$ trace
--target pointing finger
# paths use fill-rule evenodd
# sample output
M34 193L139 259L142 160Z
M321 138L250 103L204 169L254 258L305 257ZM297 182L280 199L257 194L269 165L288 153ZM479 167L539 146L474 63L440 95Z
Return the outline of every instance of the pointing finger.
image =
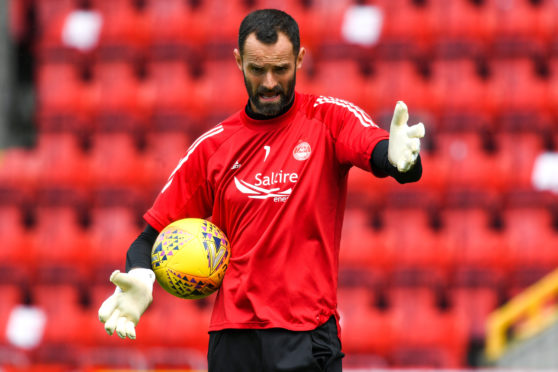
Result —
M392 120L392 125L401 126L406 124L409 118L408 111L406 104L402 101L398 101L395 108L394 113Z
M419 123L417 124L409 127L407 131L407 135L412 138L420 138L424 137L425 133L425 128L423 123Z

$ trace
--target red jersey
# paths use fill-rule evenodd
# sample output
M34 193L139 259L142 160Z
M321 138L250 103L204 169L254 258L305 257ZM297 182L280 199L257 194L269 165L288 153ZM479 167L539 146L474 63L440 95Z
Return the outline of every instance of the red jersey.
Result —
M270 120L253 120L242 109L198 138L187 151L154 203L144 216L145 220L159 231L174 220L188 217L209 218L223 230L231 244L230 264L216 297L209 330L231 328L283 328L291 330L311 330L324 323L332 315L337 316L337 287L340 238L345 205L348 172L352 165L370 171L370 156L379 140L388 139L388 133L375 125L368 115L355 105L339 99L296 93L293 106L284 114Z

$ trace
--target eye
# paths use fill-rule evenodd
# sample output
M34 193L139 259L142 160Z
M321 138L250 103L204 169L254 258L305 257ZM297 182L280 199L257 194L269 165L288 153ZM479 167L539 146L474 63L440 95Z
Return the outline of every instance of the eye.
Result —
M279 66L274 68L275 73L279 74L283 74L287 72L289 68L287 67L289 66Z
M260 74L264 73L264 68L259 66L255 66L253 65L251 66L250 67L250 71L255 74Z

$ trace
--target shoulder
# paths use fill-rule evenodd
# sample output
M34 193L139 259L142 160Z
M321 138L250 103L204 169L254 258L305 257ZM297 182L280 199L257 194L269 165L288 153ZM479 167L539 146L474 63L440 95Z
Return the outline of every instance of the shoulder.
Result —
M336 121L355 120L364 126L377 127L377 126L369 115L361 108L357 105L347 100L329 96L320 96L305 94L303 94L305 104L304 106L308 116L325 122Z
M240 129L240 124L239 113L236 113L227 118L203 133L192 143L191 147L196 146L207 146L212 147L219 146L229 138Z

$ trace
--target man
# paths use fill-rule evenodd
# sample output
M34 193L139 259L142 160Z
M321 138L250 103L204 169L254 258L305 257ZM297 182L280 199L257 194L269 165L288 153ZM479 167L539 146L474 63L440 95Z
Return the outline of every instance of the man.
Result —
M278 10L267 9L251 12L240 25L238 49L233 50L236 62L243 74L249 97L246 107L207 132L193 143L144 217L148 225L129 249L126 262L127 273L114 272L110 279L117 287L115 293L105 301L99 310L99 316L109 334L116 332L121 337L135 338L135 325L152 300L153 273L150 269L150 251L159 231L174 220L188 217L209 218L223 230L230 240L232 250L230 264L216 299L209 329L210 333L208 356L209 371L341 371L342 352L338 334L338 320L336 292L339 245L345 203L348 170L354 165L372 172L379 177L392 176L401 183L418 181L422 171L419 154L420 139L424 134L423 124L407 127L408 112L403 102L397 103L389 134L376 126L369 116L356 106L340 99L295 93L296 70L301 68L305 52L300 46L298 25L290 16Z

